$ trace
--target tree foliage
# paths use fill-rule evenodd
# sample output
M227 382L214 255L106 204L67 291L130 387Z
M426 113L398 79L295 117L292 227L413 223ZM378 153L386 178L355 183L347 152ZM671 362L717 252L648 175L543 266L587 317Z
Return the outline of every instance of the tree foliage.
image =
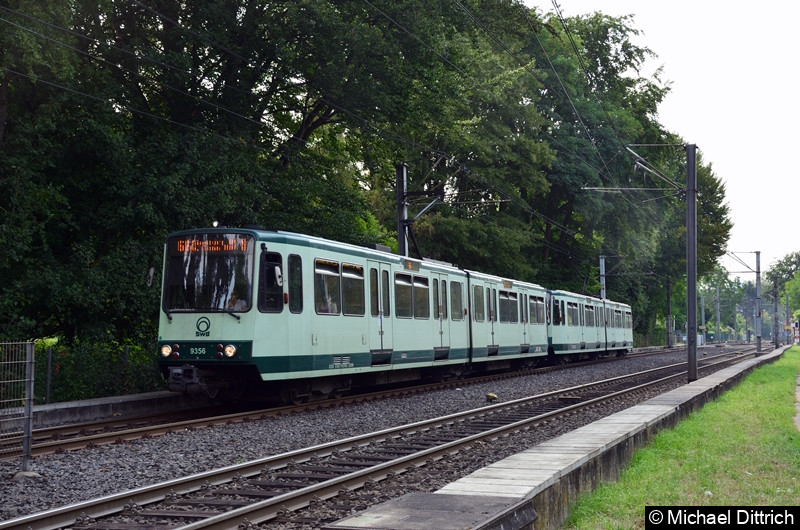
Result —
M608 296L633 302L639 335L646 335L665 312L662 291L667 278L678 282L684 269L683 201L663 181L642 170L644 162L680 184L686 169L682 150L666 147L635 154L631 144L683 144L657 122L658 107L670 87L638 73L653 52L631 42L638 34L630 18L596 14L566 19L529 9L516 0L462 0L457 2L292 0L279 2L198 0L193 2L9 0L3 2L0 66L0 249L0 334L7 338L61 335L69 345L107 339L146 347L154 339L163 239L169 231L219 223L234 226L254 223L357 243L393 243L396 224L394 177L396 163L409 164L412 213L437 198L437 207L413 226L424 254L472 268L590 294L599 293L598 255L614 260ZM700 272L707 273L724 250L731 227L722 182L702 160L698 165Z

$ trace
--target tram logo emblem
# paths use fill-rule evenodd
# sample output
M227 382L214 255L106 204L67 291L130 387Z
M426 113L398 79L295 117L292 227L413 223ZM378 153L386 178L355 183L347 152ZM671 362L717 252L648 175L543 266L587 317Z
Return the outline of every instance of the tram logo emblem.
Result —
M211 335L209 331L211 324L209 318L205 317L200 317L196 323L196 337L207 337Z

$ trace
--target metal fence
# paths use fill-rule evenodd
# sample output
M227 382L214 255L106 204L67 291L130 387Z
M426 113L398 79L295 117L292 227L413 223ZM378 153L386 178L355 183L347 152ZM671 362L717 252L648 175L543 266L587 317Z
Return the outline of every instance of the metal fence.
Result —
M33 415L34 342L20 342L18 343L0 343L0 459L22 458L22 471L28 471L30 461Z

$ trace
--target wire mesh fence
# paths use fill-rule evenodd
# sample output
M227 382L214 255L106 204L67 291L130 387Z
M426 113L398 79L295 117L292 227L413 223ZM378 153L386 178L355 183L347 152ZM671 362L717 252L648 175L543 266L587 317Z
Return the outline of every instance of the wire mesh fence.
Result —
M27 471L29 466L32 432L33 414L34 343L30 342L18 342L14 343L0 343L0 459L20 458L22 462L22 470Z

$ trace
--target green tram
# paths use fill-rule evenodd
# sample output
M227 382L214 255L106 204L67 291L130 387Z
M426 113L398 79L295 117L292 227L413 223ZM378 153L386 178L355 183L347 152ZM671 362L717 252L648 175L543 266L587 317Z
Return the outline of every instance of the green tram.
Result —
M215 399L234 400L249 397L273 397L292 403L345 393L354 388L418 380L456 378L470 373L516 369L563 359L628 351L632 345L632 323L629 305L558 291L550 291L538 285L465 270L444 263L396 256L385 249L361 247L294 233L256 229L210 228L176 232L168 236L165 248L159 332L159 364L170 391L203 392Z

